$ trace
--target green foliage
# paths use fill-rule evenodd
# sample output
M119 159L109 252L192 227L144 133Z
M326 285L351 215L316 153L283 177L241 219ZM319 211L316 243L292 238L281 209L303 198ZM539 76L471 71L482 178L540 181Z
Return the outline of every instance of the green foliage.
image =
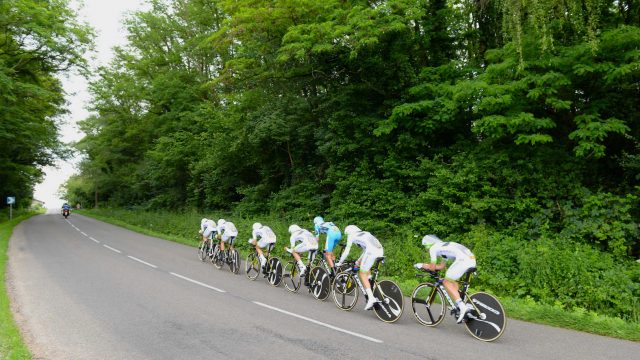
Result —
M629 306L637 292L635 260L640 254L637 188L640 184L640 87L640 7L632 1L432 1L191 0L176 2L153 0L149 10L131 14L125 22L130 42L117 50L113 63L101 69L91 87L93 115L81 123L87 136L75 146L85 155L79 174L66 183L67 199L77 199L87 206L108 205L156 211L165 208L229 211L248 221L262 218L307 223L318 213L334 219L341 227L354 222L379 237L387 249L389 273L406 280L413 260L424 255L414 242L427 232L468 244L479 254L482 286L521 298L530 297L542 303L585 309L632 319L638 313ZM616 293L614 274L627 289Z
M42 167L54 164L55 158L66 158L68 151L57 138L61 117L65 112L64 92L58 77L72 70L84 71L86 64L83 56L91 44L92 34L88 27L79 23L66 0L47 1L16 0L0 2L0 188L0 198L4 199L8 196L15 196L19 207L28 207L31 202L33 187L42 179ZM4 200L1 207L5 206Z
M8 260L7 251L10 238L14 227L22 221L36 213L24 213L9 221L0 217L0 355L1 359L22 360L32 359L28 348L24 343L19 330L14 321L5 284L7 261Z

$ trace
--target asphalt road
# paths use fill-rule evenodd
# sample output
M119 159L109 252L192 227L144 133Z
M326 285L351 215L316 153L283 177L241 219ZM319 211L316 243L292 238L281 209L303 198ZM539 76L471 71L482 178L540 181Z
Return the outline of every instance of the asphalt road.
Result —
M640 344L562 329L510 320L503 336L494 343L484 343L473 338L449 316L438 328L426 328L416 323L407 300L402 318L395 324L382 323L372 312L364 311L362 301L350 312L340 311L331 300L320 302L307 293L290 293L282 287L272 287L262 277L250 282L242 273L235 275L198 260L194 248L139 234L89 218L73 214L67 221L57 213L34 217L17 226L10 241L8 283L14 314L36 359L245 359L249 358L350 359L616 359L636 359L640 351Z

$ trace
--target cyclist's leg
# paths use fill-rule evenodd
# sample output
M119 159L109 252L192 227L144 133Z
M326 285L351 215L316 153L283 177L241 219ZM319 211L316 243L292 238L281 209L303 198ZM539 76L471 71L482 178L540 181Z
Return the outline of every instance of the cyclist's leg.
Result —
M259 256L262 268L266 265L267 260L263 253L262 249L268 246L269 242L265 239L261 239L257 242L256 247Z
M332 275L335 275L335 267L334 263L335 259L335 255L333 254L333 250L336 244L340 241L341 237L341 232L337 231L330 230L327 234L327 238L326 242L325 251L327 262L331 270Z
M306 271L306 266L301 259L299 253L302 253L307 252L312 249L310 249L306 244L302 243L297 245L293 250L292 248L292 254L294 257L300 270L302 276Z
M377 258L383 256L383 252L374 250L365 250L365 252L361 258L359 276L362 283L364 287L368 297L367 305L365 306L365 310L370 310L373 306L380 299L376 299L372 292L371 285L369 281L370 271Z
M457 322L461 322L468 309L459 293L459 286L458 281L468 269L476 265L474 260L466 260L462 259L460 260L456 260L449 268L445 274L445 278L443 284L445 288L457 306L459 311Z

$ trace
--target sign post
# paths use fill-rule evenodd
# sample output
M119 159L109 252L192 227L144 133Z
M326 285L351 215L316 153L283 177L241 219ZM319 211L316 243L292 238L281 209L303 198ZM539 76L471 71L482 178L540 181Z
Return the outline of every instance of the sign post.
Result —
M9 220L12 220L12 206L15 202L15 197L7 197L7 203L10 207L10 216Z

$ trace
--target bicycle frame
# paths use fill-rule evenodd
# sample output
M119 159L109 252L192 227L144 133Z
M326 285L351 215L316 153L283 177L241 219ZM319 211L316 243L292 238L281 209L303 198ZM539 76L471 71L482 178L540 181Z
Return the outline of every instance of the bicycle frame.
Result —
M433 273L430 275L435 278L437 287L434 287L434 291L432 291L427 302L430 303L433 301L436 294L436 288L441 290L449 306L449 310L453 312L457 310L457 307L444 285L444 278L440 277ZM469 280L472 274L475 274L475 271L469 271L464 275L464 279L462 281L462 286L459 292L461 299L467 303L472 305L477 312L480 313L476 307L476 304L468 297L467 292L470 285Z

